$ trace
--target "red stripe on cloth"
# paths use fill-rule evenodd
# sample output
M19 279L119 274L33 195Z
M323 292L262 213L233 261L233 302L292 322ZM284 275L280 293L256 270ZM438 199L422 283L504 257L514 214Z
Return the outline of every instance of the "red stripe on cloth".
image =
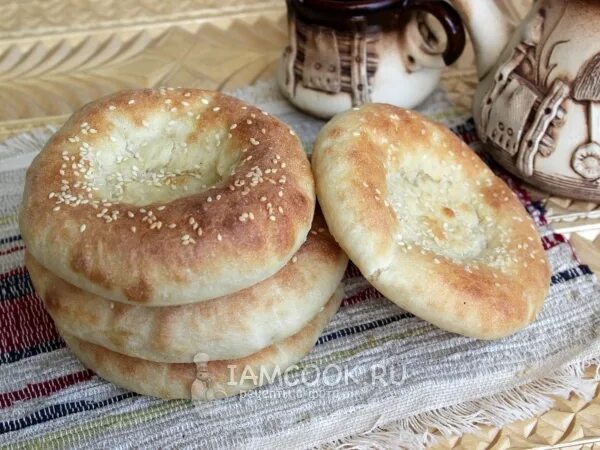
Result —
M345 306L353 305L359 303L368 299L377 299L385 297L372 286L368 286L363 290L343 300L342 305Z
M95 374L90 370L85 370L38 383L29 384L24 388L13 392L0 393L0 409L12 406L15 402L31 400L36 398L45 397L68 387L91 379Z
M32 347L41 343L53 341L59 338L51 318L46 312L40 299L33 294L29 294L14 301L6 302L0 302L0 317L2 318L0 322L0 353L5 353L26 348Z
M354 265L355 264L350 261L347 267L344 277L344 279L357 277L362 276L359 269Z
M23 266L24 267L19 267L4 273L0 274L0 280L3 280L9 277L16 275L24 275L28 273L25 267Z
M566 240L564 236L559 234L554 233L551 235L542 237L541 241L542 241L543 246L546 251L558 245L566 242Z
M21 250L25 249L25 247L24 245L20 245L20 246L13 247L6 250L1 250L0 252L0 256L5 255L7 255Z

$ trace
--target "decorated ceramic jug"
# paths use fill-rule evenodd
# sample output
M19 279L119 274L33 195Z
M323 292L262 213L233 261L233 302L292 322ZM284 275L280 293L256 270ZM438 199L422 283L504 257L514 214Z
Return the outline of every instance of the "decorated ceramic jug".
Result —
M497 161L511 172L545 191L562 196L595 201L600 201L600 27L600 0L538 0L511 38L508 26L493 4L495 0L453 0L453 4L462 15L473 38L477 55L480 81L474 100L474 115L478 133L486 148Z
M465 35L460 16L450 4L439 0L287 0L290 43L285 50L278 68L278 82L285 95L298 107L312 114L326 118L357 105L368 102L384 102L411 108L422 102L437 86L442 68L456 60L461 54L465 44Z

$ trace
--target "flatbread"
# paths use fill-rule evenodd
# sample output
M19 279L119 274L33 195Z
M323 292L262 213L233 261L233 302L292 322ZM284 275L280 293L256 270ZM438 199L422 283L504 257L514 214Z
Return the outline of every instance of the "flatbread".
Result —
M206 361L202 354L197 356L196 363L163 363L150 361L123 355L93 344L81 340L59 329L62 336L69 347L85 366L96 372L99 376L121 387L142 394L168 399L192 399L202 401L235 395L271 381L274 374L279 373L284 374L288 368L301 360L311 350L319 336L339 307L343 296L343 291L340 287L334 294L323 309L309 324L296 334L259 352L242 359L222 361Z
M348 259L328 231L322 215L318 211L308 238L299 251L283 269L263 282L233 294L208 301L177 306L149 307L113 302L78 288L57 277L37 263L30 254L26 254L26 264L37 293L43 299L46 309L60 328L78 338L130 356L162 362L192 362L195 355L200 352L207 354L210 360L242 358L293 335L305 326L326 303L341 281Z
M533 321L541 308L549 287L549 269L541 242L533 222L511 189L488 168L468 146L445 127L434 123L417 113L382 104L368 104L337 116L322 129L315 143L312 160L318 199L332 234L367 279L388 298L410 312L444 329L469 336L485 339L501 338L517 331Z

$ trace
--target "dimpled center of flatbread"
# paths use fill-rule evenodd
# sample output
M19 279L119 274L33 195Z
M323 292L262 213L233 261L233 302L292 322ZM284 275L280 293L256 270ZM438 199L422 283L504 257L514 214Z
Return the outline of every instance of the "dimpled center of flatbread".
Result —
M176 199L205 191L230 176L235 167L240 161L245 150L230 140L230 125L225 120L202 127L203 118L208 114L217 115L219 108L211 104L209 93L206 98L183 100L175 107L168 91L161 92L163 103L150 108L139 108L134 116L122 106L108 105L101 118L101 131L95 130L95 123L82 122L76 125L77 131L67 139L74 144L71 151L63 150L62 157L61 175L72 179L63 179L62 192L56 194L73 203L78 201L82 203L97 201L144 206L155 203L167 203ZM132 98L126 106L134 109L136 100Z
M498 227L491 212L480 197L480 188L476 184L482 182L469 180L461 174L461 168L459 164L429 158L424 154L403 154L400 161L400 154L390 145L386 170L388 201L396 213L397 223L395 242L402 246L416 246L462 264L482 264L502 270L509 266L513 257L510 247L510 239L509 230Z
M80 164L84 169L82 173L83 182L101 199L113 202L122 202L139 206L160 202L167 202L206 190L228 176L231 170L240 158L241 149L231 148L228 144L226 127L199 129L196 123L201 111L196 107L189 109L192 114L174 119L170 110L159 110L148 113L139 125L124 115L119 114L118 110L107 115L110 125L107 138L93 147L82 146ZM82 124L82 130L86 130L87 124Z

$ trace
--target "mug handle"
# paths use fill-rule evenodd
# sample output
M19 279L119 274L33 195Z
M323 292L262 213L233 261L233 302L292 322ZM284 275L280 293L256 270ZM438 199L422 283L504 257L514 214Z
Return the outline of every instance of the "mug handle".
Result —
M458 12L448 3L442 0L409 0L405 6L409 9L419 10L433 15L441 24L447 36L447 45L442 55L445 64L449 65L455 62L459 58L463 51L466 44L465 32L462 20Z

